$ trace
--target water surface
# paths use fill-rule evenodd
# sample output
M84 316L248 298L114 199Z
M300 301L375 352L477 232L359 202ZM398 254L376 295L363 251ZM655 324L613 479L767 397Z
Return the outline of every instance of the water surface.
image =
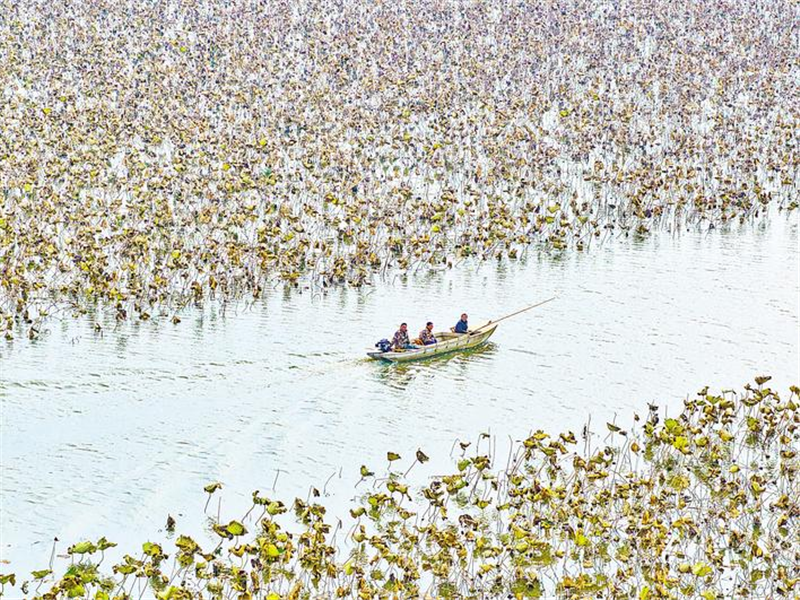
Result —
M18 572L48 564L52 537L59 536L62 551L71 542L105 535L133 553L142 541L157 538L168 513L177 517L180 531L197 534L202 522L203 485L216 480L225 483L223 511L245 508L251 490L259 489L289 501L315 484L341 515L363 463L382 470L387 449L409 458L419 446L434 459L415 475L419 481L445 467L455 439L474 440L482 431L495 434L498 447L535 429L579 431L589 417L602 439L606 421L630 422L633 411L644 412L649 401L677 413L684 398L704 385L736 389L758 374L772 374L779 388L800 381L800 261L797 218L777 216L768 223L735 231L656 236L644 241L618 239L586 254L572 253L559 257L531 252L517 262L475 264L445 272L389 281L364 290L335 290L322 295L276 292L255 305L187 312L180 323L103 324L103 334L95 332L91 320L51 322L43 338L0 346L2 375L2 557ZM474 324L557 294L558 300L501 325L489 346L474 352L417 364L389 366L363 359L365 349L406 319L414 334L428 320L449 328L465 310Z

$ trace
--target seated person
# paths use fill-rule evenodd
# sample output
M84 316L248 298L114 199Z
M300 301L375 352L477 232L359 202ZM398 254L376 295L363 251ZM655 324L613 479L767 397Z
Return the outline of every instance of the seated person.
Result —
M429 345L437 343L437 341L432 331L433 329L433 322L428 322L423 330L419 333L419 338L424 345Z
M397 350L412 349L417 348L410 343L407 331L407 323L402 323L398 331L394 335L392 342L391 349Z
M454 332L460 334L464 333L468 333L468 317L466 313L463 313L460 319L452 330Z

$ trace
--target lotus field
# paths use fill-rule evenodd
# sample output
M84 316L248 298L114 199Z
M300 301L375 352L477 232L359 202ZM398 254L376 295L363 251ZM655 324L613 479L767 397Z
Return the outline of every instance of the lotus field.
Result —
M211 2L191 7L161 2L39 2L2 0L0 8L0 314L8 338L17 324L34 338L45 319L57 313L80 314L94 305L122 320L177 316L187 304L256 296L282 282L320 289L335 284L364 285L383 275L448 268L466 259L516 258L528 248L587 250L611 237L647 234L650 230L712 229L797 207L797 92L791 69L794 45L791 2L731 3L658 0L496 3L401 0L394 2Z
M507 454L496 453L497 441L483 436L472 444L462 442L455 470L427 481L414 481L413 466L429 460L421 449L411 458L388 452L385 473L361 466L361 499L346 521L328 521L317 490L290 503L253 492L253 505L243 516L220 517L211 502L213 496L225 493L219 482L206 486L210 542L177 534L175 519L167 518L168 541L147 541L139 548L129 548L115 565L104 560L104 551L117 545L105 539L76 542L33 574L3 574L4 592L34 598L113 598L298 600L302 598L536 598L557 596L563 598L789 598L797 597L800 535L798 496L799 388L782 395L765 385L770 377L759 377L741 392L703 390L685 402L682 413L665 419L655 405L626 423L608 423L598 431L551 433L537 431L513 444Z

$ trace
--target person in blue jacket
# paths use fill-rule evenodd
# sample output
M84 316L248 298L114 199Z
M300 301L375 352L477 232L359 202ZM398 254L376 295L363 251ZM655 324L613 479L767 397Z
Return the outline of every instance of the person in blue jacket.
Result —
M468 314L464 313L453 329L454 332L460 334L464 333L468 333Z

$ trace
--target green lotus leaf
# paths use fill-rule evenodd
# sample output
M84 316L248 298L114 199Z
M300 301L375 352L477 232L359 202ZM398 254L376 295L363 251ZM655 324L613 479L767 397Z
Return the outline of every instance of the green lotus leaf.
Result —
M117 546L117 543L109 542L105 537L101 537L97 542L97 546L98 550L103 551L109 548Z
M711 566L707 564L702 562L697 562L692 567L692 573L696 576L703 577L711 573L713 570Z
M77 543L70 547L67 551L68 554L91 554L97 551L97 546L88 540L83 542Z
M190 536L180 535L175 542L176 547L178 547L181 551L189 553L194 553L199 551L199 546Z
M247 531L243 524L238 521L233 520L225 528L227 532L234 536L239 536L244 535Z
M270 505L271 501L269 498L259 495L259 491L257 490L252 493L252 500L254 504L264 506Z
M149 542L145 542L142 546L143 552L147 555L153 557L158 557L163 556L163 551L160 545L156 543Z
M287 512L288 509L285 506L281 501L272 501L267 507L267 511L269 515L273 516Z
M159 600L171 600L177 596L180 592L180 588L173 586L169 586L169 587L157 593L156 596Z
M123 564L119 565L116 565L111 569L115 572L123 575L127 575L131 574L135 572L137 567L133 565L127 564Z

